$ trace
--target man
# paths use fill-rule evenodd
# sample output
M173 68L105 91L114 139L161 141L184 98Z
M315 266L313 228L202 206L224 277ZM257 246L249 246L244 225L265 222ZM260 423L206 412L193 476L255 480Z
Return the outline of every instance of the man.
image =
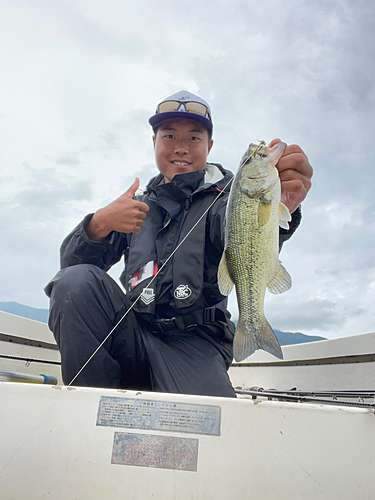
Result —
M134 197L139 185L138 178L127 192L109 205L86 217L63 242L61 249L61 270L45 288L51 299L49 325L60 348L64 383L91 386L149 390L154 391L236 397L227 373L231 363L234 327L227 309L227 299L220 294L217 284L217 269L223 250L224 215L232 173L223 169L219 164L207 163L207 158L212 146L212 121L210 108L204 100L186 91L182 91L163 100L149 121L152 127L156 163L160 174L150 181L143 196ZM300 220L300 204L310 188L312 171L306 156L298 146L288 146L278 164L282 187L282 200L294 214L290 231L280 230L280 245L292 235ZM124 255L126 266L121 278L126 296L106 271ZM85 367L87 360L95 354Z

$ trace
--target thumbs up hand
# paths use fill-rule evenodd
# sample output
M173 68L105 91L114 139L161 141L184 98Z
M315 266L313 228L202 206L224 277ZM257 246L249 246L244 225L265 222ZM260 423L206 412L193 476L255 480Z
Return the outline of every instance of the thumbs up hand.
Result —
M134 199L135 194L139 187L140 182L137 177L132 186L122 195L110 204L96 212L85 229L89 238L94 241L103 241L108 234L112 231L116 231L124 233L139 232L149 209L147 204Z

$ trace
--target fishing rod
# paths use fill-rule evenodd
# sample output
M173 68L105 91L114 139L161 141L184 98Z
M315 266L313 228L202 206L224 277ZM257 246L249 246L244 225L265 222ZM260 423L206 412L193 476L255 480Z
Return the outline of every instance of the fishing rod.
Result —
M375 391L299 391L295 390L285 391L281 391L273 389L266 390L256 387L250 389L246 389L237 387L235 393L244 396L250 396L254 400L261 398L265 398L270 401L274 400L290 402L308 403L365 408L375 410ZM363 400L372 399L373 403L368 403ZM352 401L349 399L357 399L357 401Z

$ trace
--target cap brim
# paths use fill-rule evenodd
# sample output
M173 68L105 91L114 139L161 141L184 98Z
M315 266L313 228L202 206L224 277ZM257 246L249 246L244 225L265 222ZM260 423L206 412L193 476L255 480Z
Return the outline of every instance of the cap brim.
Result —
M194 121L199 123L211 131L212 131L213 127L212 122L207 118L203 116L196 113L183 111L174 111L170 112L165 112L156 114L152 116L149 120L150 125L154 128L156 128L165 123L169 121L176 121L187 120Z

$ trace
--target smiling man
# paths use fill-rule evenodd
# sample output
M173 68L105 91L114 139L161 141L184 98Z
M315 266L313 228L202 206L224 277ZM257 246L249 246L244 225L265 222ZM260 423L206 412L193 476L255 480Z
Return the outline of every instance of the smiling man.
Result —
M86 217L63 242L61 249L61 269L45 289L51 300L49 325L60 348L64 383L85 386L107 387L218 396L236 397L227 373L232 360L234 325L227 310L227 299L220 294L217 284L217 271L223 250L225 208L229 191L228 184L233 175L219 164L206 162L213 144L212 138L213 124L209 106L202 98L182 90L162 101L149 121L154 132L155 161L160 174L151 179L143 196L135 197L140 182L137 178L127 192L109 205ZM293 214L291 228L280 232L280 245L292 235L300 220L300 205L310 188L312 171L306 156L297 145L286 147L278 166L282 187L282 199ZM125 289L126 295L106 272L125 255L125 269L120 278ZM80 373L82 367L106 338L105 343Z
M204 126L195 123L189 120L183 121L174 121L168 122L160 126L154 138L155 158L160 173L164 175L165 182L170 182L173 178L177 174L201 170L205 168L207 157L213 145L213 141L208 136L208 131Z

